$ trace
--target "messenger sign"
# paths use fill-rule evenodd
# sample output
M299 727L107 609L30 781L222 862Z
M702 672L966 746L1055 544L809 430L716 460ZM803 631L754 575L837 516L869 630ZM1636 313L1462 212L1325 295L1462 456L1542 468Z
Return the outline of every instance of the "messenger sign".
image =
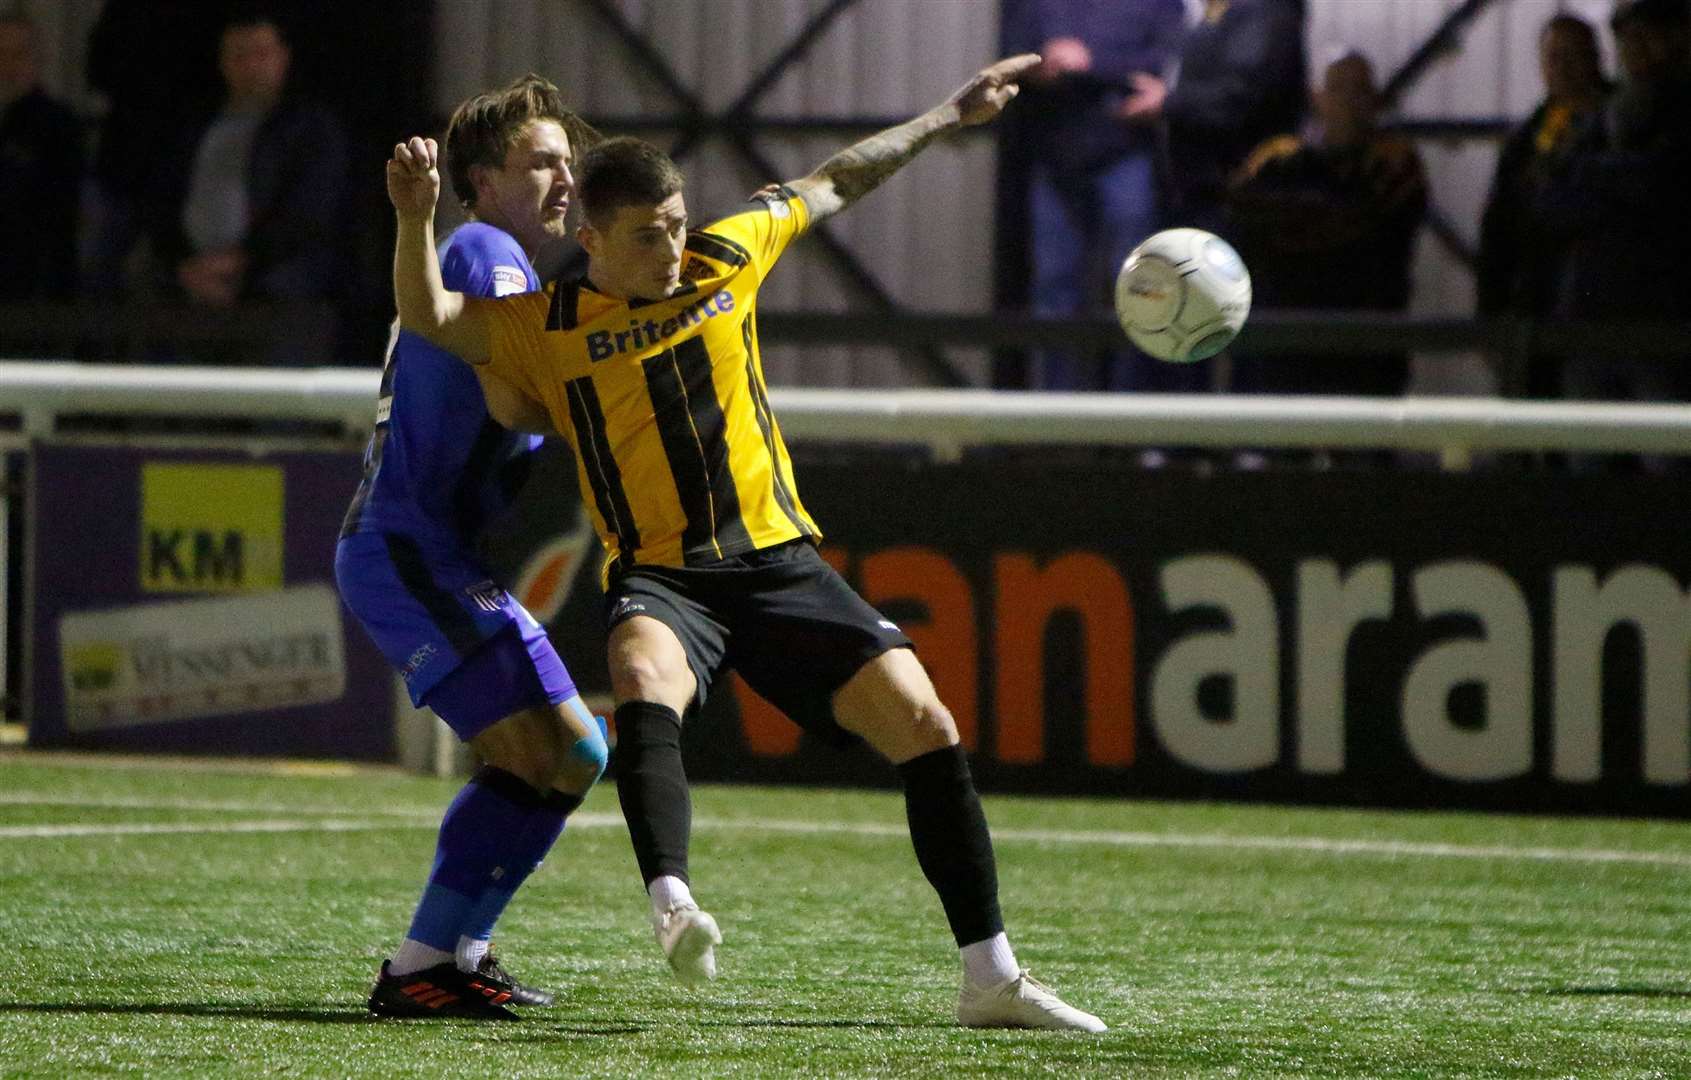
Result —
M91 732L129 726L332 703L345 693L346 680L338 597L330 586L318 582L262 595L135 604L117 609L65 613L59 624L67 728L72 732Z
M29 738L32 745L194 753L253 754L386 759L392 755L392 678L385 661L345 614L333 585L333 556L341 515L361 472L358 452L294 451L260 453L156 447L39 443L31 453L29 496Z

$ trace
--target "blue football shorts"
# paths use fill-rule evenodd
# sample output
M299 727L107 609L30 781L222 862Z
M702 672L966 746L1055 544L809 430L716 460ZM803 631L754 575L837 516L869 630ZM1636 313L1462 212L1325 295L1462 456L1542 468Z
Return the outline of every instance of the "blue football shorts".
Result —
M413 705L431 708L466 742L505 717L526 709L556 706L578 693L572 679L538 621L490 577L476 560L456 550L424 546L411 537L395 533L360 533L343 538L336 547L335 576L343 601L405 682Z

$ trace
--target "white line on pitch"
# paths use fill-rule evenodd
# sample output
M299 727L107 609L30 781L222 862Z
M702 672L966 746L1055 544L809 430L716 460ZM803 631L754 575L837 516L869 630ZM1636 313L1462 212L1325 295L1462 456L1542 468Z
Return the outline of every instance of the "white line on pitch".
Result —
M363 820L355 818L275 819L227 822L93 823L52 823L0 827L0 840L14 838L92 837L201 834L354 832L437 828L440 818L409 817L399 818L390 816L382 820ZM623 825L622 817L608 814L584 814L571 818L571 826L592 828Z
M1490 846L1404 841L1208 834L993 828L994 841L1141 847L1196 848L1309 852L1313 854L1646 864L1691 868L1691 853L1675 853L1600 849ZM695 827L790 833L835 833L907 837L906 826L893 825L701 818L694 821Z
M1300 852L1333 856L1397 857L1648 865L1691 868L1691 853L1657 852L1609 849L1497 846L1404 841L1209 834L1001 828L993 831L995 841L1080 845ZM280 819L246 822L0 825L0 838L216 833L348 832L437 827L439 818L430 812L390 810L376 814L386 820L369 821L370 814L349 811L341 818ZM870 823L834 823L701 817L694 820L695 829L797 834L834 834L905 838L905 825ZM277 808L245 804L115 799L84 800L58 796L12 793L0 796L0 804L137 809L260 812ZM620 815L585 813L570 818L573 828L622 828Z
M316 808L267 803L104 796L90 797L28 792L0 792L0 806L18 806L67 807L79 809L124 809L246 813L274 813L282 811L293 815L365 818L373 816L421 817L432 816L437 822L443 809L432 812L424 808L380 808L352 810L330 807Z
M367 822L317 819L313 820L279 820L209 823L50 824L0 827L0 838L26 838L236 833L340 832L367 831L382 829L408 828L413 826L388 822Z

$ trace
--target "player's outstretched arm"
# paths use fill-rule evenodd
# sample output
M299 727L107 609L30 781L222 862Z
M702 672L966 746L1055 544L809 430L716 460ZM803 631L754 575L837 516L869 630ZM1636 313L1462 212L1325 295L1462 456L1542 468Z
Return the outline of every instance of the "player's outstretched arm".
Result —
M465 304L464 295L444 288L434 237L434 213L439 194L438 146L435 140L413 137L406 143L397 145L386 167L387 190L398 219L393 275L396 304L401 327L415 332L472 364L484 364L490 361L490 337L484 315Z
M1018 80L1042 61L1037 53L1027 53L1003 59L982 70L940 105L905 123L877 133L837 153L803 179L789 182L787 186L803 198L814 224L848 207L907 163L935 138L961 127L984 123L994 119L1018 92Z

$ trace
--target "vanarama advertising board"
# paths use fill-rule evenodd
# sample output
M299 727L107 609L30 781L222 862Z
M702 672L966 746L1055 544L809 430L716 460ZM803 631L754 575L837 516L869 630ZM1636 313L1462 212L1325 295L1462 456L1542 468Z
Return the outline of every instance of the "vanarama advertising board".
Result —
M1040 465L1011 458L935 467L892 461L799 465L799 492L827 535L823 552L860 591L912 637L971 752L974 772L989 789L1672 815L1691 815L1691 513L1673 478L1642 475L1587 477L1405 471L1193 475L1192 471ZM705 780L891 783L892 772L866 752L838 754L806 737L736 681L686 733L689 774Z
M842 464L800 459L798 490L826 535L821 554L911 638L956 721L977 778L990 790L1277 800L1353 804L1691 815L1691 513L1672 478L1642 475L1590 477L1399 470L1235 474L1039 462L1027 452L945 467L878 454ZM700 780L892 785L896 774L864 749L841 752L807 736L733 677L727 679L683 732L689 775ZM566 606L547 625L577 680L589 693L607 689L597 544ZM526 489L524 514L500 537L509 566L576 512L568 471Z

